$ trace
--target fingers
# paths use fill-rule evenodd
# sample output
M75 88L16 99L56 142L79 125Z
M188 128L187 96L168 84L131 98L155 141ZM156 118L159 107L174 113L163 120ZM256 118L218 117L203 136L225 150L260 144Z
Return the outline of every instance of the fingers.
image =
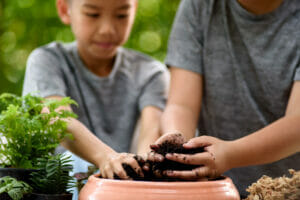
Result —
M107 178L112 179L114 178L114 174L118 176L121 179L131 179L128 175L123 167L123 165L127 165L131 167L135 172L137 174L141 177L144 177L143 171L142 170L138 163L134 158L133 155L125 153L121 153L117 155L109 160L108 161L100 170L101 173L103 178Z
M218 174L217 174L216 170L210 168L206 166L202 166L204 167L200 167L193 170L187 171L166 171L165 170L164 175L169 177L172 178L176 178L186 180L207 180L207 178L216 178Z
M183 147L188 149L193 148L205 147L208 146L212 145L213 139L212 137L206 136L202 136L194 138L193 138L188 141L187 143L183 144Z
M154 162L162 162L164 160L164 156L160 154L156 153L152 151L148 153L147 156L147 160Z
M113 171L122 179L130 179L130 178L124 169L122 165L126 164L132 168L135 172L137 174L141 177L145 177L144 176L143 172L140 166L132 154L122 153L121 153L116 160L111 161L113 167Z
M121 163L117 163L112 167L114 167L113 171L113 175L115 174L121 179L130 179L130 178L125 171ZM110 177L110 176L107 178L112 178L112 179L115 177Z
M100 167L100 174L101 178L107 178L107 176L105 170L102 170Z
M118 178L123 179L130 179L130 177L128 177L126 173L121 164L122 163L116 163L113 165L107 165L103 168L104 169L100 171L102 176L102 178L110 179L114 179L116 174Z
M123 163L125 163L131 166L131 167L136 173L137 174L141 177L145 177L144 176L143 172L140 166L136 160L132 157L127 157L124 161Z
M157 144L151 144L150 147L153 151L155 151L159 149L161 147Z
M185 139L181 133L175 132L177 133L171 133L165 134L158 139L158 140L154 143L158 145L164 143L166 141L172 141L172 143L181 144L183 144L185 141Z
M189 165L211 165L214 163L214 159L213 155L209 152L202 152L204 153L199 153L191 155L187 154L175 154L177 153L169 154L171 153L166 154L166 158L169 160L170 160L181 163Z
M110 169L106 169L106 175L107 177L106 178L110 179L114 179L114 169L113 171L110 167ZM119 175L121 174L115 173L122 179ZM124 177L123 178L124 180Z

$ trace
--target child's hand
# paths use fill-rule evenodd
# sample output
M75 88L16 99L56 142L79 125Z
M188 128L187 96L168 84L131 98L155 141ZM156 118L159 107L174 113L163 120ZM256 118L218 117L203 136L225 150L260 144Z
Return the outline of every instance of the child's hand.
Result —
M219 177L222 173L230 169L229 162L230 164L229 155L230 143L213 137L205 136L200 136L202 137L197 137L190 140L182 146L188 149L194 148L205 147L205 152L191 155L183 154L167 154L166 157L167 159L171 160L185 164L192 165L201 165L201 166L192 170L188 171L165 171L164 175L175 178L179 178L189 180L196 180L206 178L206 177L211 179Z
M167 141L168 141L174 144L176 143L177 144L182 144L186 141L184 137L181 133L175 132L177 133L168 133L163 135L159 138L156 140L155 144L154 144L150 146L153 150L154 149L159 145L162 144Z
M138 155L139 156L141 157L144 162L141 166L141 162L140 165L144 171L149 171L150 169L150 165L149 161L152 162L162 162L164 160L164 156L160 154L155 153L154 151L150 151L150 152Z
M160 145L167 141L172 142L173 144L177 143L178 144L183 144L185 141L185 139L182 134L178 133L167 133L169 134L165 134L158 139L157 140L155 143L155 144L150 145L150 148L154 151L149 152L147 156L147 160L149 160L155 162L161 162L164 160L164 156L160 154L154 152L161 147L158 146Z
M105 160L101 163L100 168L100 172L102 177L104 178L113 179L115 174L116 175L121 179L131 179L126 173L126 172L123 167L122 164L126 164L130 166L136 173L142 177L144 176L144 175L141 168L138 163L135 159L134 157L135 155L134 154L124 153L119 153L113 152L109 154L108 154Z

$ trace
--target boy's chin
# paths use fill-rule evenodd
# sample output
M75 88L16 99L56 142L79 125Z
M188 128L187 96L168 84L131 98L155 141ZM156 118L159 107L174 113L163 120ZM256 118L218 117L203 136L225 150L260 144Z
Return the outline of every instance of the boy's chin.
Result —
M114 49L110 49L100 50L94 51L92 52L94 56L92 57L95 57L97 59L111 59L115 57L117 52L117 48L112 48Z

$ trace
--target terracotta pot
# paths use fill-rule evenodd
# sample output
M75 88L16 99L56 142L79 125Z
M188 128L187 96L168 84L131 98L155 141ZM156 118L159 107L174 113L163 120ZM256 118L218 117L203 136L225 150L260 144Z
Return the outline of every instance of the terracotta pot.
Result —
M136 181L118 180L102 179L97 177L97 174L89 177L88 181L79 194L79 200L201 200L240 200L239 194L236 188L230 178L224 176L224 179L212 181L186 182L156 182Z

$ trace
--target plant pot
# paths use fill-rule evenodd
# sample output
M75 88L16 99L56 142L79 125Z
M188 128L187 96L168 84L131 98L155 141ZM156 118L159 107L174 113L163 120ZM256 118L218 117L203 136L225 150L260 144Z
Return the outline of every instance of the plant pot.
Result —
M12 200L7 193L4 193L0 194L0 199L3 200Z
M136 181L120 180L102 179L97 177L97 174L89 177L88 181L79 194L79 200L153 200L203 200L240 200L239 194L236 188L230 178L224 177L223 179L211 181L183 182L168 182Z
M37 171L38 170L30 169L14 168L0 168L0 177L9 176L15 178L20 181L23 181L29 184L31 183L30 178L30 174L35 171Z
M0 200L12 200L12 199L7 193L4 193L0 194ZM30 195L26 194L22 199L23 200L31 200Z
M30 196L30 200L72 200L72 194L42 194L32 193Z

